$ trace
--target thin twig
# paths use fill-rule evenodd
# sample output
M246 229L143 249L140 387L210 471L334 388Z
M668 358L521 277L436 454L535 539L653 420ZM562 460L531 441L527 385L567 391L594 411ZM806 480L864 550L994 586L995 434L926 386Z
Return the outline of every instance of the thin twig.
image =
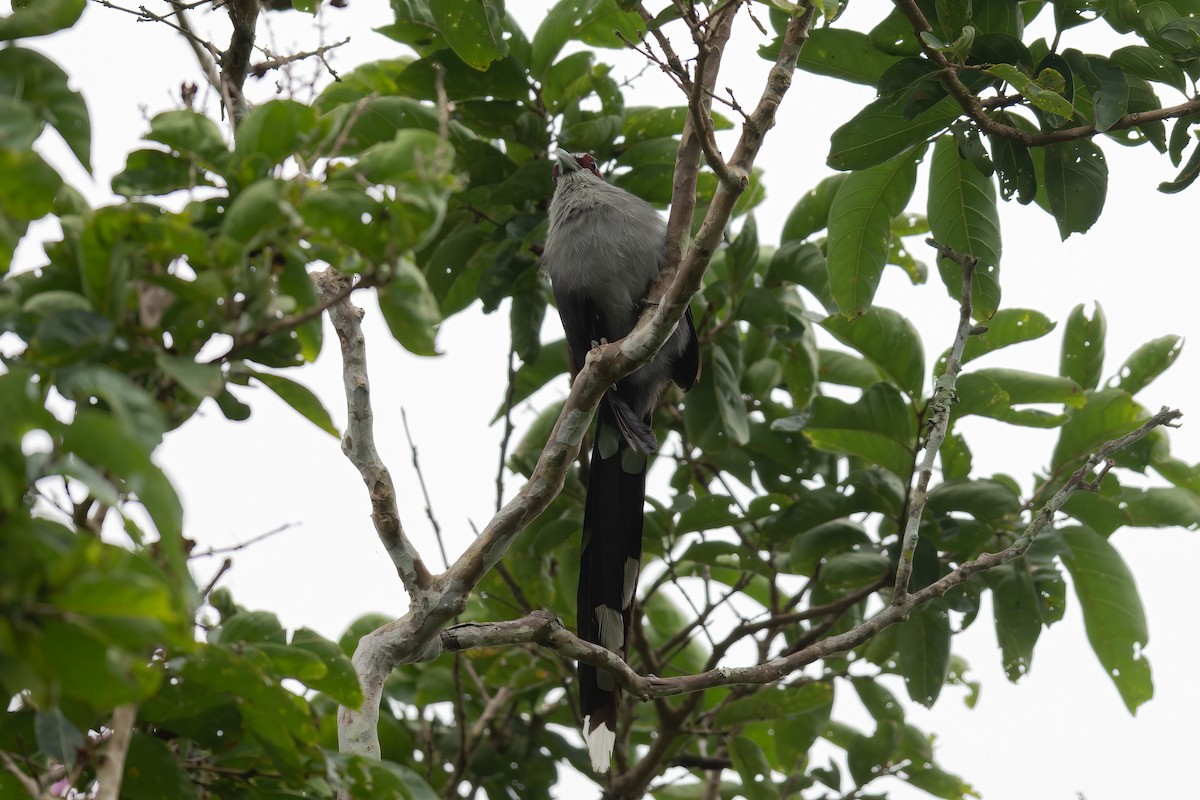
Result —
M249 72L253 77L261 79L268 72L308 58L317 57L329 69L324 57L329 51L349 43L352 38L348 36L342 40L338 42L321 46L313 50L296 53L285 56L275 57L257 63L249 68ZM339 77L330 69L333 75L336 81Z
M288 530L299 525L299 522L289 522L237 544L224 547L210 549L189 554L189 559L193 559L236 552L244 549Z
M432 526L444 566L448 568L450 564L446 551L441 527L435 516L419 460L418 450L412 437L408 424L406 411L402 405L400 409L403 428L410 448L411 456L411 462L416 473L424 501L426 514Z

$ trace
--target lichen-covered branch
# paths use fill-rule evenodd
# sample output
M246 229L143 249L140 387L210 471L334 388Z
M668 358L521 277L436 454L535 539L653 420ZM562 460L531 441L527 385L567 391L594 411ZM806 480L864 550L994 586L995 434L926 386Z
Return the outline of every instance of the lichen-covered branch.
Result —
M916 488L909 499L900 555L897 565L893 603L901 603L907 595L913 567L913 561L919 538L919 527L928 495L928 487L932 476L934 464L948 430L952 407L955 400L956 381L962 366L962 356L972 329L972 308L971 291L976 259L959 253L931 239L926 241L938 250L940 256L956 262L962 271L962 280L960 296L960 314L956 332L944 372L936 378L934 392L929 404L930 412L926 421L929 428L924 454L918 468Z

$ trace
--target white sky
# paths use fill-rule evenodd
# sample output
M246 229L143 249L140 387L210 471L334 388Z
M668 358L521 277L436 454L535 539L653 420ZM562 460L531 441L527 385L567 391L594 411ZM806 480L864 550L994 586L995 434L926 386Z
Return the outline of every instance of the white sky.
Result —
M1113 537L1135 574L1149 617L1156 696L1132 719L1089 649L1075 597L1069 596L1067 618L1041 637L1030 672L1016 687L1005 680L987 607L971 630L954 640L954 651L967 659L984 688L976 710L965 709L962 690L947 689L933 711L910 706L909 720L936 734L939 763L969 779L987 800L1023 797L1107 800L1195 790L1196 780L1185 772L1199 738L1200 692L1191 673L1200 653L1186 608L1200 550L1194 531L1127 530ZM353 618L370 611L402 614L406 600L372 529L363 485L333 440L261 390L241 394L255 409L249 424L228 423L211 403L165 442L157 456L184 499L187 533L205 546L228 546L291 521L301 525L238 554L225 582L244 606L275 610L288 627L309 626L334 639ZM1101 139L1111 171L1106 212L1090 233L1060 244L1053 219L1035 206L1002 205L1004 307L1034 307L1061 324L1047 339L989 357L983 364L1055 373L1063 320L1078 302L1099 301L1108 315L1107 376L1143 341L1171 333L1200 341L1194 228L1197 187L1171 197L1154 189L1176 171L1148 146L1133 151ZM491 514L500 428L487 426L502 393L508 337L505 314L481 315L477 306L442 326L439 359L418 359L391 342L369 297L364 302L379 446L397 481L404 523L432 566L439 564L398 413L406 408L433 503L453 558ZM94 180L83 173L52 133L38 146L94 204L109 201L108 183L158 111L176 107L182 80L204 85L187 44L165 26L139 23L133 17L91 4L75 30L23 43L57 60L86 97L92 118ZM794 200L824 175L829 133L871 99L871 91L799 72L758 162L765 169L768 199L756 212L763 243L773 243ZM1007 472L1029 487L1031 473L1047 464L1056 433L1017 429L977 420L965 428L980 473ZM939 283L913 288L896 268L888 269L876 301L908 315L923 334L928 365L950 342L957 310ZM390 20L383 0L354 0L348 9L328 11L326 42L354 36L333 61L337 69L401 53L399 46L369 30ZM1184 427L1172 433L1175 454L1191 463L1200 460L1196 351L1189 344L1172 370L1142 394L1147 406L1171 405L1185 410ZM752 52L763 39L743 15L737 23L722 78L746 108L757 98L768 65ZM345 418L336 341L331 334L317 364L288 373L318 392L340 426ZM317 41L307 16L271 13L259 36L278 52L311 49ZM666 79L651 70L639 82L629 104L679 105L683 101ZM1066 34L1063 45L1101 53L1119 46L1105 25ZM550 4L532 0L508 0L529 35ZM846 690L835 715L870 732L872 723ZM637 56L606 51L599 56L630 76L642 67ZM18 269L44 262L40 247L29 242L18 251ZM226 33L224 14L193 14L198 26ZM265 100L273 89L271 78L250 87L251 97ZM900 800L927 795L889 781ZM857 3L842 24L852 27L869 4ZM565 381L533 399L538 404L565 392ZM561 335L552 313L544 330L548 339ZM924 212L923 185L909 209ZM1164 104L1180 101L1171 90L1158 89ZM40 225L37 233L54 239L54 225ZM564 779L564 797L582 784Z

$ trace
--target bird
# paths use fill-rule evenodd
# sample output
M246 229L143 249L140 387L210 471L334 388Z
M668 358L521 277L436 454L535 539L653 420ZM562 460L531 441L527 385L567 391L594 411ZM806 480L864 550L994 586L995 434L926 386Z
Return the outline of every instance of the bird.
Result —
M658 449L650 418L671 381L687 392L698 380L700 369L699 345L690 308L655 357L608 389L597 410L583 520L577 604L577 635L624 657L633 615L641 557L646 476L649 459ZM559 148L551 171L555 186L548 212L548 229L541 257L564 329L572 378L582 369L587 352L600 344L619 341L630 333L647 305L646 295L658 277L666 255L666 223L648 202L604 180L595 157L587 153L573 154ZM607 772L614 747L620 692L611 674L581 662L577 673L584 732L593 771Z

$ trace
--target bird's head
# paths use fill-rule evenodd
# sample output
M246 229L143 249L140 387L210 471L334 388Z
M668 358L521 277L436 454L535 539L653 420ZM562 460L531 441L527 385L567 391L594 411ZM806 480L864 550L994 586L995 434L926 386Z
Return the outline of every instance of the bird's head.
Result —
M572 154L559 147L556 154L556 159L552 169L552 177L556 183L560 177L584 170L589 171L597 177L601 177L598 164L593 156L587 153Z

